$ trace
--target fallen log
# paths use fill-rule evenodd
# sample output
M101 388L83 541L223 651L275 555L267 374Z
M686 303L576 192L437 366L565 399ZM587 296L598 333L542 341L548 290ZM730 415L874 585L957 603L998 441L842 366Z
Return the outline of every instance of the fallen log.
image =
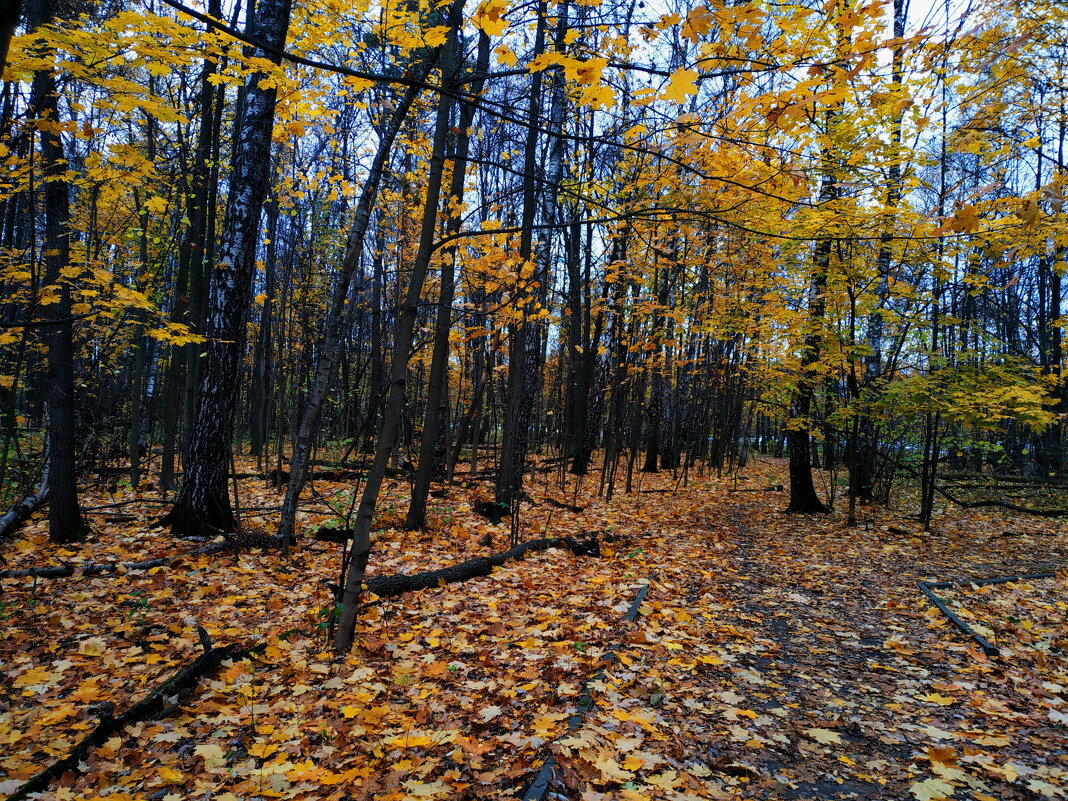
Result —
M318 541L345 544L348 540L353 538L355 531L350 528L341 528L341 529L323 526L316 530L312 535L312 539Z
M778 484L757 488L733 488L727 489L728 493L750 493L773 492L781 492L784 488L782 484Z
M1028 532L1005 530L1000 534L990 537L990 541L1005 538L1018 537L1057 536L1055 532L1046 531L1032 532Z
M976 579L964 579L948 581L930 582L922 582L929 588L951 588L964 585L975 585L980 586L994 584L1016 583L1026 581L1054 578L1057 574L1053 572L1043 572L1039 573L1024 574Z
M76 565L68 564L35 568L15 569L0 571L0 579L9 578L62 578L113 574L121 572L152 569L158 567L167 567L182 558L213 554L228 550L236 550L234 545L249 546L273 546L278 544L276 538L270 537L256 538L256 542L249 542L252 538L231 536L225 541L208 545L187 553L141 561L122 563L117 562L91 563Z
M13 532L39 508L47 502L47 489L41 489L36 493L25 496L0 517L0 540Z
M1009 502L997 500L985 500L972 502L964 501L955 497L940 487L935 485L934 489L941 495L951 502L964 509L997 508L1038 517L1055 518L1068 517L1068 509L1043 509L1028 507Z
M523 558L528 553L539 552L554 548L567 547L574 555L591 556L600 556L599 544L596 538L577 538L568 536L536 539L521 543L506 551L487 557L476 557L461 563L436 570L424 571L414 574L398 574L371 578L366 581L368 592L383 598L464 581L477 577L489 575L495 567L499 567L510 560Z
M1019 513L1048 518L1055 518L1068 517L1068 509L1044 509L1028 507L1013 503L999 500L966 501L955 496L942 486L934 484L932 488L937 493L952 503L964 509L998 508ZM892 459L877 451L877 455L884 460L889 462L895 469L899 469L917 478L921 477L919 471L897 460Z
M8 801L21 801L30 795L45 790L51 781L69 771L76 770L80 762L84 761L91 749L100 745L125 726L168 714L178 708L170 699L195 687L203 676L216 668L226 659L240 659L263 650L263 645L242 650L231 645L208 650L187 666L156 687L143 699L124 713L116 717L112 714L113 706L110 702L98 706L99 724L71 750L68 755L55 762L24 783L8 797Z
M574 513L582 513L586 510L584 506L574 505L565 503L550 497L546 497L542 501L553 507L573 512Z

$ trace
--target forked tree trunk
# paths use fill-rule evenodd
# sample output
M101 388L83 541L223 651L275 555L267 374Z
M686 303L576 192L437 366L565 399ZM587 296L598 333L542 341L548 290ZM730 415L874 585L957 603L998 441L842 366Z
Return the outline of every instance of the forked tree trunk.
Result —
M452 318L451 311L455 287L455 268L456 246L449 246L442 256L441 285L435 328L434 345L427 391L427 398L418 467L405 525L408 530L419 530L426 527L427 500L436 462L436 451L442 430L442 424L447 420L449 339ZM461 221L459 210L463 201L470 139L468 132L474 118L475 106L471 103L464 103L459 114L449 198L456 210L450 215L445 234L451 237L459 232ZM469 88L475 98L481 94L483 83L482 77L488 69L490 47L489 36L482 32L480 36L478 59L474 68L475 79Z
M283 544L283 553L287 553L294 534L296 514L300 495L306 480L311 453L324 405L334 381L342 345L346 303L352 278L361 256L378 192L396 136L421 90L412 86L405 93L381 134L377 151L358 201L339 277L335 286L326 322L314 379L299 423L294 445L289 484L281 512L278 532Z
M348 650L352 646L363 581L370 554L370 532L379 494L400 426L403 410L409 360L423 286L433 251L451 109L453 105L452 94L443 92L439 97L418 250L412 268L404 300L396 325L388 394L376 442L374 459L367 477L355 520L352 547L341 599L341 611L334 642L335 649ZM455 0L448 10L450 33L444 47L442 64L443 84L452 86L457 58L458 38L464 0Z

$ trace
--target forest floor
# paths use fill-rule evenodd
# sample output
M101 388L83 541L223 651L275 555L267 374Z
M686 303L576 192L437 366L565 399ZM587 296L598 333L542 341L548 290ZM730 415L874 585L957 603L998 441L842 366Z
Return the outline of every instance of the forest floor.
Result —
M939 509L932 533L920 533L907 498L891 509L864 508L865 525L847 529L842 516L784 516L785 493L755 489L785 482L783 464L761 460L731 479L696 478L681 488L669 473L640 476L638 491L602 501L595 476L561 487L559 472L540 474L528 487L533 503L524 507L520 538L608 532L598 558L553 549L505 564L487 577L373 602L360 617L355 650L341 659L329 650L325 624L339 567L338 545L311 541L286 562L275 552L248 551L182 558L168 567L59 579L0 578L0 797L8 796L92 731L105 701L119 714L203 653L196 626L205 628L214 645L265 646L257 656L222 663L189 692L167 700L167 714L116 731L40 794L47 799L403 799L520 797L549 753L558 763L548 798L597 799L1030 799L1068 796L1068 577L938 591L1002 651L989 657L921 595L915 582L1057 571L1064 567L1068 530L1063 524L997 513ZM395 480L384 499L370 573L379 575L435 568L507 549L508 525L493 525L472 511L488 485L456 486L433 502L429 534L402 533L407 483ZM50 546L40 514L0 547L6 570L51 564L141 560L196 549L149 527L162 507L116 486L85 494L85 505L124 504L95 511L93 541L73 549ZM240 488L247 529L269 532L281 496L248 479ZM316 482L317 500L302 522L309 530L330 522L329 504L344 508L352 482ZM624 619L643 586L648 588L635 623ZM593 701L579 726L568 724L588 696Z

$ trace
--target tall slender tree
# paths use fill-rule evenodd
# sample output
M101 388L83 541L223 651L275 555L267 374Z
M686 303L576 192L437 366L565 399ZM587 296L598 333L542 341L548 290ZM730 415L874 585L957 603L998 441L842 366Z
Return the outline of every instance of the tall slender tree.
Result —
M70 193L67 158L63 141L56 79L52 68L35 71L31 92L30 105L40 143L40 169L45 221L42 254L44 262L44 282L52 293L51 301L43 307L48 324L45 337L48 349L46 398L48 410L47 489L49 501L49 536L53 542L70 542L84 540L89 530L79 509L77 489L75 412L75 360L71 295L68 272L71 266ZM30 0L27 5L27 27L33 31L55 20L54 0ZM51 49L42 42L37 47L39 57L47 59Z
M232 530L236 524L227 484L231 460L231 446L247 314L259 240L261 211L266 199L270 175L271 144L277 93L276 82L258 70L249 75L243 88L239 119L236 125L228 195L218 262L211 267L208 289L208 310L204 333L207 340L194 422L191 430L183 485L172 510L159 522L177 535L208 535ZM284 47L290 16L291 0L259 0L251 28L252 38L265 44L270 50L256 49L253 56L278 63L276 52Z

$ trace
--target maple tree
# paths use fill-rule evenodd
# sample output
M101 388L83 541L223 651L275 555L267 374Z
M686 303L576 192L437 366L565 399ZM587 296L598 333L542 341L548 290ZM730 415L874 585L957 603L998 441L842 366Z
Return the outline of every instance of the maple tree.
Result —
M6 634L1 741L14 747L0 784L13 793L100 794L133 748L146 762L121 782L125 793L411 797L516 795L536 781L576 797L777 797L775 793L999 797L1063 794L1062 767L1034 749L1063 736L1057 592L1064 480L1065 67L1066 8L1049 0L917 9L900 0L647 4L570 0L411 3L87 4L32 0L16 6L0 101L0 491ZM1042 567L1049 583L952 586L932 609L892 573L931 582L988 577ZM997 656L958 644L940 616L951 609L999 639ZM1009 542L1028 518L1050 522L1051 554L1043 566ZM830 669L831 650L803 651L804 637L835 638L868 685ZM138 696L173 673L188 696L138 707ZM109 663L107 687L83 673L97 657ZM996 659L1011 660L1020 682L1008 685ZM26 787L45 755L59 766ZM858 742L878 743L862 764Z

